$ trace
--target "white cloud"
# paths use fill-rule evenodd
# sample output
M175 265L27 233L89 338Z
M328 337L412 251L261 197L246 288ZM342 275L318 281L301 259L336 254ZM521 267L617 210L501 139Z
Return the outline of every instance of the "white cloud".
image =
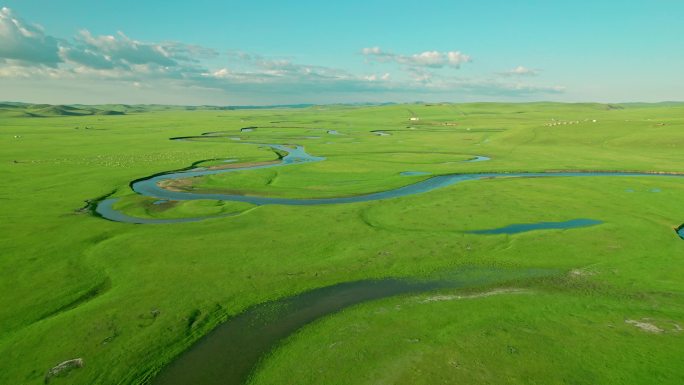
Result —
M122 32L118 32L118 37L110 35L98 36L93 36L88 30L82 30L78 40L84 44L86 50L90 50L114 61L120 65L145 64L154 64L169 67L177 65L177 63L164 48L161 44L148 44L133 40L129 38Z
M0 58L0 78L30 79L31 78L62 78L63 72L61 69L42 65L39 66L35 65L27 65L27 62L12 60L5 60L4 62Z
M385 73L379 76L377 74L373 74L365 76L364 79L368 81L387 81L390 79L390 75L389 73Z
M376 46L374 47L363 48L362 50L362 54L365 55L379 55L383 52L382 51L379 47Z
M447 53L447 56L449 64L453 67L457 67L461 65L463 63L471 62L471 57L462 53L459 51L451 51Z
M370 60L380 62L388 62L396 60L396 55L392 53L384 51L379 47L375 47L363 48L361 51L364 56L366 56L366 59L370 61Z
M229 52L228 54L231 64L231 68L224 67L216 71L210 71L205 75L242 82L269 83L284 83L321 84L339 82L352 82L364 80L364 77L355 75L345 70L322 66L299 64L285 58L271 58L260 55L241 52Z
M423 84L431 82L436 75L434 72L426 70L426 69L418 67L411 68L407 68L407 72L410 78L419 83Z
M96 36L84 29L71 41L56 38L45 33L39 26L26 23L15 15L8 7L0 8L0 77L11 77L44 76L69 78L75 75L89 75L107 78L129 78L139 76L161 76L181 78L204 71L199 59L216 56L216 52L207 48L174 42L148 43L131 39L121 32L116 35ZM42 67L48 67L54 70L48 70Z
M7 59L25 62L26 64L37 65L56 66L61 60L58 54L59 46L59 40L45 34L40 26L28 24L14 15L9 8L4 7L0 9L0 59Z
M397 54L383 50L379 47L362 48L361 52L368 61L382 62L394 62L409 67L446 68L444 67L459 68L464 63L471 62L471 57L458 51L450 51L446 52L434 51L426 51L410 55L405 55Z
M183 90L198 95L246 95L256 101L284 103L309 95L311 101L339 100L344 95L351 95L350 101L356 98L389 98L396 95L413 98L416 94L428 100L429 95L504 95L513 96L562 92L560 88L532 86L517 82L506 82L483 79L460 79L453 76L453 70L471 61L471 57L458 51L426 51L408 55L395 54L376 47L364 48L361 52L369 62L394 63L401 71L359 74L344 69L301 63L290 57L271 57L242 52L231 52L220 54L209 48L175 42L145 42L133 39L121 32L113 35L95 35L83 29L75 38L68 40L50 36L37 26L23 22L6 7L0 10L0 76L3 80L0 95L27 95L29 91L16 84L25 84L33 88L37 97L42 95L41 80L49 83L53 90L58 90L60 83L66 88L83 92L91 88L103 90L108 87L119 92L126 87L132 90L149 91L149 95L164 95L163 90L171 90L175 99ZM529 70L520 67L512 71L520 75ZM13 84L13 94L6 84Z
M506 76L535 76L539 74L540 70L538 69L532 69L522 66L518 66L510 70L500 73L501 75Z
M82 30L70 46L62 48L60 52L64 60L76 65L83 66L98 70L119 69L135 72L140 71L144 73L157 72L175 73L186 72L201 72L198 58L217 56L215 51L206 48L174 42L150 43L138 41L130 38L122 32L118 32L116 36L112 35L93 36L88 30Z
M226 78L230 77L231 73L227 68L222 68L220 69L215 71L211 73L212 76L218 78Z
M67 62L95 69L114 69L115 66L110 56L104 55L96 51L89 49L77 49L70 47L60 47L59 54L60 57Z
M433 67L439 68L444 66L445 59L443 54L437 51L428 51L412 55L408 57L402 56L397 57L398 61L406 64L418 66Z

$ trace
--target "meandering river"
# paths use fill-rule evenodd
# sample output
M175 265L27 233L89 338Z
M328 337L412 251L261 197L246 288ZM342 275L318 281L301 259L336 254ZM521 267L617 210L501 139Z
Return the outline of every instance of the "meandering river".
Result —
M153 380L154 384L174 385L187 384L242 384L262 357L280 340L309 322L361 302L400 294L415 293L444 288L458 288L490 282L493 274L500 281L513 277L482 270L473 277L472 272L445 279L416 281L393 279L344 283L311 291L271 303L259 305L231 319L211 332L167 367ZM557 172L476 173L436 175L405 186L384 191L353 196L303 199L185 191L173 191L160 186L160 182L207 175L324 161L324 157L313 156L307 153L302 146L269 145L272 149L287 153L280 162L231 168L198 168L155 175L132 182L131 187L136 193L163 201L170 200L180 201L204 199L245 202L257 205L312 205L353 203L395 198L428 192L463 182L487 179L510 178L581 177L682 177L680 175L633 172L595 171ZM179 223L202 220L209 217L166 219L135 218L115 209L116 197L97 202L95 208L97 214L112 221L143 224ZM477 234L506 234L543 229L560 229L596 225L602 222L590 219L574 219L562 222L541 222L533 224L513 224L501 228L471 231ZM517 273L529 276L540 275L540 271L522 270ZM476 162L488 161L489 157L477 156L469 160ZM684 226L675 230L684 240ZM404 172L408 176L425 175L420 172Z
M207 193L188 191L173 191L160 186L160 182L195 177L247 170L278 167L299 164L324 161L325 158L308 154L302 146L289 146L268 144L272 148L288 153L277 163L218 169L199 168L165 173L137 180L131 183L131 188L138 194L162 200L184 201L204 199L243 202L259 205L316 205L364 202L394 198L424 193L463 182L476 180L506 178L576 177L607 177L611 176L630 177L682 177L682 175L647 173L643 172L588 171L568 172L517 172L469 173L438 175L427 178L419 182L384 191L351 196L328 198L287 198L263 196L251 196L235 194ZM117 198L103 200L96 205L95 211L103 218L120 222L153 224L198 221L207 217L172 219L148 219L131 217L113 208ZM474 158L483 162L485 157L478 156Z

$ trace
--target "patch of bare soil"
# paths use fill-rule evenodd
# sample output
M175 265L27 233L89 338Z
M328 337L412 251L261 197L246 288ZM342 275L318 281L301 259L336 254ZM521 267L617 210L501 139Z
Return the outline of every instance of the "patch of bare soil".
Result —
M157 182L157 185L162 188L171 191L181 192L191 190L193 183L192 178L184 178L180 179L168 179Z
M66 374L70 371L77 368L81 368L84 366L84 362L82 358L77 358L62 362L49 370L46 375L44 380L47 385L53 377L58 377Z
M633 325L638 328L645 332L654 333L658 334L664 332L665 330L652 323L648 322L645 322L649 319L643 319L640 321L628 319L629 320L625 320L625 323Z
M677 322L670 320L660 320L657 325L654 320L650 318L643 318L639 320L627 319L625 323L635 326L643 331L656 334L665 333L678 333L684 330Z
M440 301L458 300L465 299L481 298L486 297L497 295L506 294L520 294L529 293L530 291L525 289L515 288L500 288L484 292L471 294L461 295L437 295L428 297L420 302L425 303Z
M568 274L573 277L591 276L596 274L597 273L592 271L581 269L572 269Z

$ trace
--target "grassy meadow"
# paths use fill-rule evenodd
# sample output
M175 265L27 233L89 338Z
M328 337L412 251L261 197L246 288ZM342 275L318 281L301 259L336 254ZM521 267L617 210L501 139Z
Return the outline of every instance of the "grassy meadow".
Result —
M82 358L85 365L48 380L52 384L145 384L163 367L217 325L255 305L337 283L389 277L421 278L469 267L554 269L558 273L542 278L506 280L462 289L402 295L356 305L312 323L280 342L251 375L249 384L684 384L684 242L673 229L684 223L684 177L505 178L469 181L422 194L371 202L314 206L256 205L208 200L156 203L154 199L134 194L128 183L156 173L192 167L275 161L280 157L272 148L252 143L300 145L326 161L227 173L188 180L187 190L303 198L350 196L388 190L441 174L510 171L604 170L684 172L684 104L500 104L494 103L361 106L346 105L251 110L152 106L41 106L0 104L0 173L5 176L0 189L0 358L0 384L43 384L48 370L67 359ZM236 214L231 216L188 223L141 225L112 222L95 216L87 209L88 201L108 195L119 198L116 208L133 217L175 218ZM476 235L466 231L501 227L511 224L575 219L588 218L604 221L601 225L568 230L540 230L511 235ZM223 132L220 137L175 141L171 137L197 136L207 132ZM423 171L431 175L402 176L404 171ZM464 162L479 155L492 158L484 162Z

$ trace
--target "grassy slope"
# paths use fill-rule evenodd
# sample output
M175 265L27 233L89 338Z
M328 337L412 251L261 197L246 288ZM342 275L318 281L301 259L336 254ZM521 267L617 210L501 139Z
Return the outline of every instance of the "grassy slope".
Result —
M49 368L66 359L84 357L87 367L72 372L64 384L135 383L168 360L220 321L253 304L333 283L371 277L421 275L465 265L576 268L586 267L595 274L547 282L526 283L534 293L418 305L414 297L403 297L360 306L315 324L290 338L264 365L255 383L276 383L296 368L297 383L372 382L438 383L443 379L485 383L506 375L514 383L539 382L540 376L577 383L625 383L628 374L658 373L662 383L680 383L683 375L675 360L681 353L681 336L675 331L652 336L624 323L624 319L651 318L683 324L681 255L684 244L670 228L684 221L684 181L669 178L545 179L492 180L465 183L426 194L385 201L321 207L258 207L235 217L184 224L139 226L114 223L76 212L84 201L116 190L116 196L131 196L127 182L149 174L185 167L201 159L231 158L246 162L275 159L272 151L232 141L174 142L167 138L226 130L249 141L304 144L309 153L328 157L326 162L206 178L199 185L267 194L307 197L344 195L381 190L424 178L397 176L400 171L461 172L510 170L601 169L684 171L680 153L684 144L682 106L660 106L608 109L603 105L565 105L541 103L520 105L479 104L434 106L318 107L298 110L158 111L120 116L92 116L33 119L0 115L0 169L6 178L0 190L3 209L0 269L0 354L4 357L0 383L40 383ZM584 229L495 236L465 235L462 230L497 227L512 223L579 218L602 219L606 224ZM218 212L211 202L191 202L168 208L143 209L137 197L124 198L132 214L150 216L193 215ZM399 349L401 337L418 334L421 343ZM324 350L331 338L344 339L344 351ZM489 163L460 163L475 154L493 157ZM247 133L237 132L244 126L280 126ZM314 362L302 368L301 359L311 360L313 345L321 348ZM581 123L547 127L552 118ZM454 354L462 372L447 366ZM392 136L377 137L370 130L387 130ZM347 135L327 135L324 129L335 129ZM406 311L383 312L398 305ZM246 209L229 203L228 211ZM623 353L627 346L636 349L633 355ZM422 119L409 125L412 113ZM335 329L350 332L335 338ZM509 345L521 354L508 355Z

